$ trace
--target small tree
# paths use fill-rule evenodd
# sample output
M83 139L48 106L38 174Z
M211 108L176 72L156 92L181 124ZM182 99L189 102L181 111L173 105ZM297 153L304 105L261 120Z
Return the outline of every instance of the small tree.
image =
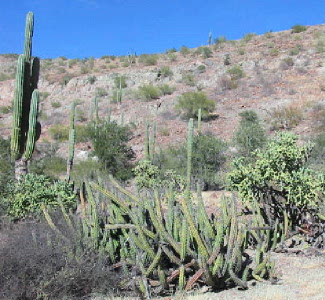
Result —
M130 178L132 174L131 171L131 161L134 157L134 152L127 144L131 136L131 132L127 126L121 126L114 122L100 123L90 129L90 136L94 149L94 153L98 158L104 169L115 177L121 180L126 180Z
M208 99L208 98L205 93L201 92L185 92L187 93L183 93L179 98L178 103L175 108L187 118L197 118L198 111L201 107L202 117L202 118L206 118L215 108L215 102L212 100Z
M312 149L312 144L307 144L301 146L297 145L297 136L291 133L280 133L276 138L269 142L264 151L256 151L256 162L252 163L248 163L242 158L235 160L233 165L234 169L228 176L230 189L238 191L242 200L249 203L254 199L259 200L262 204L271 224L275 218L283 219L283 213L287 214L288 218L292 220L293 224L300 224L304 212L316 212L324 201L324 194L325 182L323 177L319 176L311 170L306 168L305 165Z
M238 128L235 133L234 137L234 141L237 148L240 154L247 157L251 157L253 151L259 148L263 147L266 141L266 134L264 129L260 123L260 121L256 112L252 110L247 110L239 114L241 118Z

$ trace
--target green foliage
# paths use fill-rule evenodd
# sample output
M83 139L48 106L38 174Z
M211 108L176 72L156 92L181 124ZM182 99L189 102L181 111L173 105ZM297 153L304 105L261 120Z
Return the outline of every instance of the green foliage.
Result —
M128 126L121 126L114 122L109 123L105 122L90 128L90 136L94 149L94 155L98 157L103 169L117 178L122 180L126 180L130 178L132 174L131 171L131 161L134 157L134 153L127 143L131 137L131 132Z
M158 78L165 78L173 76L173 72L171 71L169 66L164 66L160 68L158 72Z
M48 155L46 155L40 159L35 160L33 159L30 164L30 172L34 174L46 176L50 178L57 179L66 173L67 165L66 159L64 159L61 157L56 156L47 154Z
M196 52L199 54L201 54L205 59L208 58L212 57L213 52L210 48L205 46L202 46L198 48Z
M175 88L167 84L160 84L162 85L158 85L158 87L160 90L163 96L164 95L171 95L175 90Z
M114 82L115 86L117 89L122 88L122 89L127 87L126 78L127 80L126 76L121 75L119 76L118 76L114 78Z
M252 40L256 35L256 33L247 33L247 35L246 33L242 39L242 41L246 43Z
M292 128L298 125L303 118L303 113L301 108L296 106L290 105L291 106L286 106L278 107L272 110L270 114L270 118L271 128L272 130L285 129L287 130Z
M191 52L189 48L185 46L182 46L180 49L180 53L184 56L188 55L189 53L190 55L190 51Z
M145 101L149 101L157 99L161 96L161 92L159 88L155 86L150 84L145 84L147 85L140 86L139 89L139 94L141 98Z
M174 53L178 51L177 50L174 46L173 48L169 49L166 50L166 54Z
M307 27L302 25L297 24L297 25L292 26L291 29L292 31L290 32L295 33L299 33L307 30Z
M185 180L183 176L176 174L175 170L168 169L164 172L159 169L159 167L153 164L148 160L141 160L133 170L135 177L137 187L141 190L145 188L145 189L166 188L171 188L183 191L185 187Z
M207 118L211 112L215 109L215 102L212 100L208 99L208 98L205 93L201 92L186 92L181 95L178 100L178 103L175 108L187 118L197 118L198 110L200 108L201 108L202 114L202 118Z
M51 104L52 108L60 108L62 106L60 102L58 101L52 101Z
M227 148L226 144L216 137L209 135L198 135L193 137L192 154L192 171L191 180L194 187L197 182L203 189L210 189L219 188L223 184L219 172L226 160L225 152ZM186 151L186 145L185 143L177 147L170 147L157 155L157 158L154 163L158 166L160 170L174 170L177 174L183 176L185 179L186 173L186 164L187 160Z
M42 175L38 175L30 173L23 177L20 182L16 183L12 194L8 195L6 199L9 207L8 212L12 217L19 219L39 214L41 211L41 205L43 204L50 207L55 207L59 205L59 201L62 201L63 205L68 208L76 208L76 197L71 184L64 181L59 181L53 182L48 178Z
M320 171L324 174L325 174L325 133L321 133L312 140L312 141L314 145L310 158L308 161L309 166L314 169Z
M214 41L216 45L219 45L227 42L227 40L225 36L219 36L219 37L214 40L216 41Z
M263 147L266 141L266 133L260 122L260 121L256 112L252 110L247 110L239 114L241 118L238 128L235 133L234 137L234 141L238 151L242 155L247 157L251 157L254 151L259 148Z
M188 73L184 73L182 76L182 82L187 85L191 86L195 86L195 79L193 75L194 74Z
M60 142L68 140L69 136L69 126L65 125L57 124L49 128L49 134L51 138L55 140Z
M96 95L96 96L100 97L104 97L108 95L108 93L106 89L101 87L96 87L95 91Z
M245 75L244 71L242 70L241 66L237 65L234 65L234 66L228 69L227 72L230 76L231 76L232 80L238 80L244 77Z
M92 85L93 84L95 83L97 79L96 76L90 76L87 78L87 82Z
M141 63L145 65L145 66L149 66L156 65L158 60L158 55L154 54L148 55L150 54L141 54L139 57L139 63Z
M229 181L229 187L233 190L238 191L240 196L243 201L251 201L262 197L261 201L267 201L268 197L272 197L278 213L282 210L291 208L290 215L292 219L301 217L299 214L294 216L294 210L315 209L324 195L324 178L317 176L314 172L304 167L312 149L312 144L297 145L297 136L291 133L284 132L279 134L271 141L267 145L265 149L256 152L256 163L249 163L243 158L236 159L233 165L235 167L228 177Z

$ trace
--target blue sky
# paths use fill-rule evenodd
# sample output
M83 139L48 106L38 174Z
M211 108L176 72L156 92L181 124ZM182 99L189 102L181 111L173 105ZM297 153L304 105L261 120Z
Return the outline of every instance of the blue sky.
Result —
M246 0L226 0L222 1L214 0L163 0L159 1L149 0L0 0L0 53L21 53L23 48L25 17L28 11L33 11L35 16L35 24L33 44L33 55L43 58L54 58L60 56L71 58L100 57L104 55L125 55L131 52L142 53L158 53L174 47L178 49L183 45L190 47L196 47L207 43L209 32L213 32L213 37L224 36L228 39L238 39L247 33L254 32L260 35L270 30L277 31L288 29L295 24L312 25L325 23L325 0L274 0L270 1Z

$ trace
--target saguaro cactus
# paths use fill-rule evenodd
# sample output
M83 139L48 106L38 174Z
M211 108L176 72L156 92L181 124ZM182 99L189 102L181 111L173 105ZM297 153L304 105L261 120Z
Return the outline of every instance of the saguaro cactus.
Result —
M18 61L15 83L14 101L13 118L13 122L11 138L11 152L12 158L15 162L15 178L18 180L27 173L27 163L30 159L34 149L38 126L37 121L39 94L37 88L39 73L39 59L31 57L32 45L32 41L34 22L34 17L32 12L28 12L26 19L24 54L19 56Z
M70 176L73 164L75 148L75 141L76 137L75 126L75 112L76 104L74 100L71 105L70 120L69 139L69 150L67 162L67 178L68 182L70 180Z

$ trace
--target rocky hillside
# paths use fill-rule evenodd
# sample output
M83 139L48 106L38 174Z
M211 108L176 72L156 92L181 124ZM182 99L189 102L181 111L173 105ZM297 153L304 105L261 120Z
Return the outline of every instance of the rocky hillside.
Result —
M41 71L39 89L41 93L40 118L42 133L38 146L56 141L51 128L58 124L68 124L70 104L73 100L77 100L77 123L83 125L90 121L95 96L99 99L99 117L106 118L110 109L113 120L132 124L134 133L131 144L139 158L142 154L143 148L144 125L146 121L157 123L157 143L163 147L172 143L177 143L184 139L187 123L178 113L175 107L180 95L189 91L202 91L217 104L212 118L203 123L203 131L209 131L226 140L230 140L239 120L238 113L246 109L256 109L269 132L280 129L291 129L307 138L325 128L325 25L310 26L300 33L289 30L275 33L269 32L262 35L248 34L238 41L227 41L223 38L217 39L215 44L191 49L183 47L178 51L170 49L163 54L134 56L130 55L121 57L105 56L101 58L69 59L63 57L41 60ZM17 54L2 54L0 58L0 134L5 137L10 136L12 103L14 87L14 77ZM116 103L116 93L121 76L123 80L123 93L121 103ZM156 96L140 89L145 85L161 86ZM90 145L80 143L77 147L80 151L89 151ZM65 156L66 143L62 142L58 154ZM38 49L33 49L36 56Z

